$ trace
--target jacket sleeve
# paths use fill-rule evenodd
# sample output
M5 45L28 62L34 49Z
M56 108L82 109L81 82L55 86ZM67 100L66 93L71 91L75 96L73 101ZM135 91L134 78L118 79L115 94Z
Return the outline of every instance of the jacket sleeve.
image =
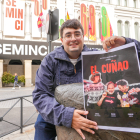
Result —
M134 39L129 38L125 38L126 42L126 44L133 42L136 44L137 50L139 56L140 58L140 42Z
M50 56L48 56L44 58L36 74L35 87L35 88L32 94L33 94L33 102L36 108L39 112L44 120L49 123L56 125L62 126L62 125L70 128L71 126L73 116L74 108L68 107L64 107L64 106L59 104L54 97L54 76L54 65L52 60Z

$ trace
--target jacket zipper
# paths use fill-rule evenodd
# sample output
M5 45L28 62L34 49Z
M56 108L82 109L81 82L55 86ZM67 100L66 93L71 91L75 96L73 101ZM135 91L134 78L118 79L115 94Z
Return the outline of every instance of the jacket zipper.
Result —
M82 60L80 60L78 61L77 62L74 66L74 72L76 75L76 69L75 65L80 61ZM59 58L59 60L67 61L68 62L72 62L70 61L64 60Z
M74 72L76 75L76 68L74 64Z

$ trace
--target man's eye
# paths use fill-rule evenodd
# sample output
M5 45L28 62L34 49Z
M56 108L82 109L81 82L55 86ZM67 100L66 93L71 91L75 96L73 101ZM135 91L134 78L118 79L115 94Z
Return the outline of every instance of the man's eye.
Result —
M67 38L70 38L72 36L70 35L66 35Z
M76 33L75 36L80 36L80 34L78 33Z

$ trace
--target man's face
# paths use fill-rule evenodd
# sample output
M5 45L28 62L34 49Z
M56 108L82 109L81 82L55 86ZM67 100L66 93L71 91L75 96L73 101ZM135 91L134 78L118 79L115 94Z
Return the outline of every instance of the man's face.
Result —
M107 89L109 93L109 94L113 94L115 89L114 84L109 84Z
M125 84L124 86L118 85L119 90L123 92L123 93L128 91L128 88Z
M92 82L97 83L99 81L100 77L101 76L95 76L94 79L94 81Z
M68 53L69 57L69 58L74 59L78 58L80 54L83 49L84 39L84 35L82 35L82 30L79 28L80 29L68 28L64 28L63 33L63 38L61 38L62 44L64 46L64 50ZM78 39L78 37L76 37L79 33L81 35ZM67 39L67 37L70 37L70 39Z

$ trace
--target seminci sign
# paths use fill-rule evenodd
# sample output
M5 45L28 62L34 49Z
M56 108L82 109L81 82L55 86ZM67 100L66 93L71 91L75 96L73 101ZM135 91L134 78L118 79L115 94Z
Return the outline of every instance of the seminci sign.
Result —
M48 45L50 45L46 42L42 42L30 41L23 41L7 40L0 40L0 59L15 59L32 60L41 60L49 53L49 49ZM102 46L100 45L87 45L87 47L91 49L96 48L100 50L102 50ZM52 45L52 50L53 50L58 47L62 45L61 43L56 43L52 42L51 47Z
M37 42L33 41L35 42L29 41L22 41L6 40L1 40L0 43L0 59L18 59L31 60L35 59L37 60L41 60L45 57L44 56L48 54L48 43L46 42Z

